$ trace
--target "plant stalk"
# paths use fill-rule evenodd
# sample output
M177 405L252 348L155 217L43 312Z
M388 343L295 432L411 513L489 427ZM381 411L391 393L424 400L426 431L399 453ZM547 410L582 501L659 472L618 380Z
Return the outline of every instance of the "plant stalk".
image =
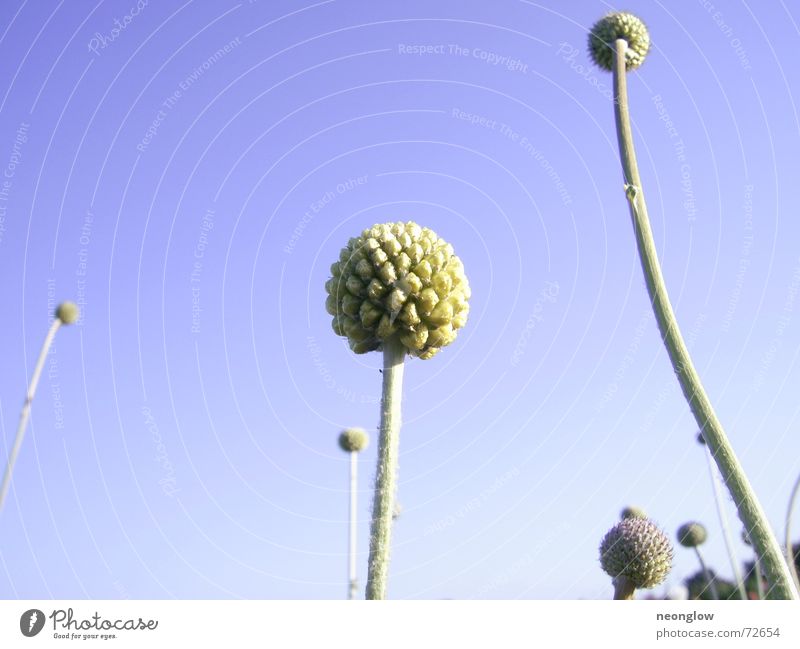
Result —
M47 334L39 355L26 395L17 429L14 443L10 453L0 489L0 512L3 508L4 502L8 492L14 468L24 437L30 413L32 401L50 348L56 333L63 323L57 316L53 321Z
M755 555L754 562L754 567L756 582L758 600L762 600L766 599L764 589L763 578L763 574L758 557Z
M398 339L391 338L383 343L383 383L377 471L373 509L366 598L373 600L386 598L392 522L397 481L397 471L399 451L399 435L401 423L401 404L405 349Z
M349 576L348 599L352 600L356 599L358 587L356 568L357 530L357 452L351 450L350 455L350 490L349 513L349 548L348 571Z
M633 600L635 595L635 585L626 577L621 575L613 580L614 590L614 600Z
M739 565L739 561L734 549L733 540L728 520L717 477L714 461L707 444L702 448L707 460L707 464L719 520L727 552L738 591L742 600L748 599L743 577Z
M745 525L771 585L770 595L777 599L796 599L800 598L776 538L723 429L704 390L681 335L669 299L659 264L644 197L634 150L627 95L625 55L627 44L624 39L618 39L615 44L613 76L616 127L628 201L637 241L637 246L649 294L664 343L683 392L737 507L741 520Z
M694 549L702 570L703 575L707 585L709 587L712 599L716 600L720 600L718 589L716 585L715 579L712 578L700 551L696 545Z
M786 556L793 579L798 588L800 588L800 577L798 576L794 554L792 537L791 536L792 518L795 502L800 491L800 474L794 484L789 501L786 518L785 536L786 552Z

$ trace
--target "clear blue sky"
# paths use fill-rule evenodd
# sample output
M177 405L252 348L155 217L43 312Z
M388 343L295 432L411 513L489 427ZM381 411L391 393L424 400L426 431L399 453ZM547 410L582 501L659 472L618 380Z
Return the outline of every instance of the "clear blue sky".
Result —
M598 543L626 504L640 505L670 533L690 518L709 525L708 560L722 575L730 576L696 427L675 381L649 308L623 193L609 93L610 76L589 64L585 31L611 6L603 2L288 2L9 2L0 16L0 182L0 266L2 293L0 397L3 451L11 445L23 394L55 303L66 298L81 301L83 321L60 331L39 390L9 500L0 517L0 598L341 598L346 594L347 459L335 443L341 427L362 425L374 434L360 461L360 576L364 580L380 386L379 355L354 356L332 331L324 303L329 266L349 237L374 223L413 219L453 243L473 286L470 320L453 345L431 360L407 362L399 495L404 510L396 526L389 596L396 598L607 598L612 586L598 564ZM635 136L658 247L674 306L704 382L773 525L781 534L790 487L799 470L800 280L797 162L800 120L792 89L799 87L800 9L788 3L630 1L624 6L648 22L654 49L629 81ZM696 569L692 553L678 548L671 586Z

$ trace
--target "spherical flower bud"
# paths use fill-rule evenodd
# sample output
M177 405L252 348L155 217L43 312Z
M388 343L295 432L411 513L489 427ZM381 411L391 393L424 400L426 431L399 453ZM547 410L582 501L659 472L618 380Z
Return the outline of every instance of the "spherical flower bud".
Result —
M60 320L63 324L68 325L77 321L80 314L79 307L73 302L67 302L59 304L55 313L55 317Z
M702 524L695 522L689 522L679 527L677 533L677 537L680 544L688 548L694 548L704 543L707 538L707 532L705 528Z
M427 360L454 340L459 329L466 323L470 290L461 260L454 253L452 247L428 228L423 228L412 222L377 224L362 232L361 236L351 239L331 268L332 276L326 284L327 297L326 309L333 317L332 325L336 334L347 337L351 348L356 354L381 349L385 340L395 336L411 355Z
M339 437L339 444L342 450L349 452L359 452L363 450L367 447L369 439L366 431L360 428L350 428L343 430Z
M620 514L621 519L634 518L647 518L646 512L640 508L633 506L628 506L623 509Z
M649 519L634 517L621 520L606 534L600 546L600 559L603 570L613 578L624 577L637 588L651 588L663 582L672 567L673 549L667 536Z
M595 24L589 34L589 51L594 62L601 68L612 71L615 54L615 40L620 39L627 41L626 57L626 70L631 70L641 66L650 48L650 39L648 31L643 21L633 14L626 12L611 12L604 17Z

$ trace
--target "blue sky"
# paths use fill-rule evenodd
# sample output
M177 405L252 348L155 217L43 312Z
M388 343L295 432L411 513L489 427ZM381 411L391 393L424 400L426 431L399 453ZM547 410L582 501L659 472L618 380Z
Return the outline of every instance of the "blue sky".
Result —
M7 598L340 598L346 595L347 459L335 442L342 427L363 426L373 439L360 459L360 576L364 582L380 386L380 354L355 356L333 332L324 305L329 267L346 241L374 223L412 219L445 237L463 260L472 288L470 319L454 343L431 361L407 361L399 495L404 510L394 529L391 598L608 598L611 582L598 566L597 545L624 505L640 505L671 534L690 518L708 524L708 563L730 577L702 450L652 317L635 249L616 151L609 75L591 65L585 47L587 29L612 6L603 2L240 2L121 2L91 4L10 2L0 19L0 159L5 179L0 198L3 370L0 374L1 437L10 447L26 383L56 302L69 298L82 303L81 323L60 331L41 383L9 499L0 516L0 596ZM654 45L644 65L628 77L634 132L657 245L673 304L705 385L774 527L782 534L790 486L800 470L798 385L800 338L796 161L800 124L792 90L800 86L795 60L800 12L786 3L633 1L624 5L647 21ZM679 548L669 586L696 570L692 553Z

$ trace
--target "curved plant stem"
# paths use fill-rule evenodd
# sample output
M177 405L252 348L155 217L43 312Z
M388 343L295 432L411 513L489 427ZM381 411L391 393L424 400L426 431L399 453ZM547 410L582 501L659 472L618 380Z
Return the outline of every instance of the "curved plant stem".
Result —
M664 343L683 392L738 509L740 518L745 525L771 585L770 595L778 599L799 599L798 593L777 541L758 501L703 388L681 335L670 303L658 260L645 202L634 150L627 95L625 53L628 45L624 39L618 39L615 44L613 75L616 126L627 195L643 271L655 314Z
M709 587L712 599L716 600L720 599L718 590L716 584L715 579L712 578L707 568L706 564L698 547L695 546L694 549L701 567L705 581L708 586Z
M739 565L739 561L734 549L733 541L723 500L721 495L713 458L706 443L703 448L706 458L719 520L721 528L723 533L723 537L738 591L742 600L747 600L747 594Z
M401 404L405 349L397 339L388 339L383 346L383 382L378 461L372 519L367 587L366 588L366 599L385 599L386 595L392 523L396 488L399 447L399 436L401 421Z
M50 327L42 347L27 391L20 418L13 447L10 453L0 489L0 512L2 508L9 489L15 463L23 441L30 413L32 402L40 377L48 352L56 333L63 323L57 316Z
M356 599L358 587L356 568L357 532L357 452L350 451L350 491L349 514L349 547L348 570L349 581L348 588L348 599L352 600Z
M792 540L791 533L793 511L795 502L800 491L800 474L794 484L789 501L786 518L785 536L786 552L786 556L793 579L798 588L800 588L800 578L797 572Z
M625 577L620 575L620 576L614 579L613 583L615 590L613 600L634 600L635 588L634 583Z

